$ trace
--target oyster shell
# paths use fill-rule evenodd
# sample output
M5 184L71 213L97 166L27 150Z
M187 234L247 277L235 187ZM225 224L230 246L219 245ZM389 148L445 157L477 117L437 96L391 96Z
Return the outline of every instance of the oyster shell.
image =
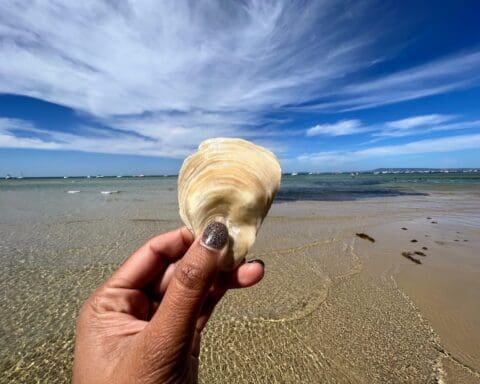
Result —
M179 210L182 220L195 236L199 236L207 225L214 221L221 221L228 227L230 239L230 246L225 259L221 261L221 268L225 270L233 269L240 264L255 240L257 232L266 216L280 184L281 170L279 163L273 153L264 148L242 139L220 138L206 140L200 144L198 151L185 159L179 174L178 183L178 190Z

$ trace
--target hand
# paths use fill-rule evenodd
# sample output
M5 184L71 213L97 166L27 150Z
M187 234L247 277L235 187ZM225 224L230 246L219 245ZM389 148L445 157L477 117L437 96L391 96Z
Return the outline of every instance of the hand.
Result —
M201 239L194 240L192 235L185 227L153 238L132 255L85 303L80 312L77 322L73 377L75 384L132 383L197 383L201 333L218 302L229 288L242 288L252 286L261 280L264 274L263 263L259 262L244 263L234 271L227 273L218 271L218 260L225 255L228 244L228 230L223 224L213 223L208 226Z

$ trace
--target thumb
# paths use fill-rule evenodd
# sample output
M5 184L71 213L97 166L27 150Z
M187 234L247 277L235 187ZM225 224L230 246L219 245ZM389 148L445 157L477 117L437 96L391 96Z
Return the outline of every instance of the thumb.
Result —
M228 246L228 229L223 223L213 222L206 227L201 239L196 240L176 266L174 275L168 286L162 301L158 309L146 329L148 343L152 343L148 349L156 356L165 354L170 358L180 357L184 352L188 354L193 338L197 319L203 303L218 272L219 259L226 253Z

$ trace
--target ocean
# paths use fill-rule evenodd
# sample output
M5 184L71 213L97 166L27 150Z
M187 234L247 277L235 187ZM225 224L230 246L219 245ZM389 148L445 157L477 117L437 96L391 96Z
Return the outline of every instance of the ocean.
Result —
M480 173L451 172L447 173L313 174L284 175L280 190L250 256L262 258L266 264L266 277L257 287L231 292L220 305L205 334L200 370L202 383L225 382L227 373L231 382L309 382L427 382L433 371L439 377L438 359L445 358L450 376L463 367L442 356L442 348L476 373L479 369L479 312L473 304L478 296L480 208ZM150 237L182 225L178 212L175 176L162 177L34 178L0 180L0 345L0 383L25 382L68 383L70 379L76 314L83 301L106 279L119 264ZM420 266L402 257L402 252L417 251L428 248ZM355 236L363 231L377 240L372 244ZM422 319L415 306L419 306L429 322ZM437 341L435 331L440 334L444 344ZM450 326L453 317L457 326ZM459 309L455 303L465 304Z

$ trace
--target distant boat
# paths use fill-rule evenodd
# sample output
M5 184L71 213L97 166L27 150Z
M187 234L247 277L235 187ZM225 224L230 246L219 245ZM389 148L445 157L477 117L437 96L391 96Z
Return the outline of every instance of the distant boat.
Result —
M119 175L115 176L118 178L122 178L124 176Z
M119 193L121 191L115 190L111 191L101 191L101 195L102 194L106 195Z
M68 176L65 176L62 178L67 179L68 179Z
M293 172L292 174L291 172L291 176L295 176L299 174L297 172Z
M11 179L11 177L8 173L5 177L6 180Z
M69 194L73 194L80 193L80 191L78 190L70 190L66 192Z
M101 175L97 175L96 178L103 178L103 176Z
M92 177L89 175L87 175L86 178L89 179Z
M137 177L146 177L142 174L141 174Z

